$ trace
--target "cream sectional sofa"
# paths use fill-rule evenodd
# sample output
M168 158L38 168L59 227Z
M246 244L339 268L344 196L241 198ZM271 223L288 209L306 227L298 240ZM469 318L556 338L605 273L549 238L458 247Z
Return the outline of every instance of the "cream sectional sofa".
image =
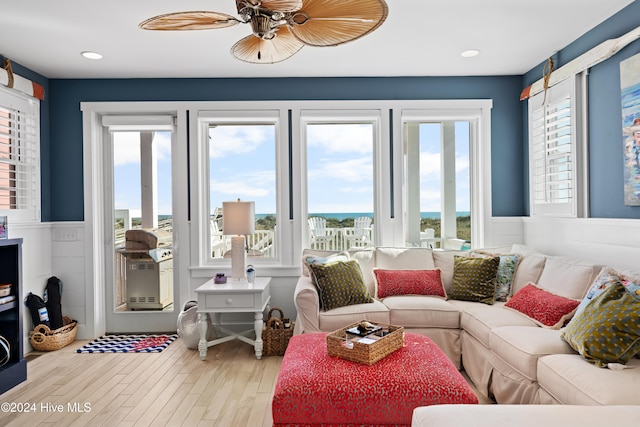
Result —
M587 362L560 337L561 331L542 327L524 314L504 307L505 302L497 302L492 305L474 302L415 295L393 296L365 304L358 304L321 311L318 292L304 265L304 273L297 282L294 297L298 317L296 327L298 333L329 332L364 319L376 322L404 326L407 331L427 335L441 348L459 369L463 368L482 394L495 398L497 403L516 404L627 405L640 405L640 395L636 392L640 381L640 369L615 370L597 367ZM530 283L535 283L541 287L564 297L579 300L584 297L603 266L561 257L543 255L520 245L483 251L498 254L516 253L521 257L512 282L512 295ZM363 273L365 284L372 296L376 296L376 283L373 269L440 269L444 287L449 292L452 286L455 255L466 254L458 251L445 251L417 248L376 247L371 249L349 251L349 257L357 261ZM326 256L333 253L306 250L303 256ZM640 367L640 359L633 358L626 367Z

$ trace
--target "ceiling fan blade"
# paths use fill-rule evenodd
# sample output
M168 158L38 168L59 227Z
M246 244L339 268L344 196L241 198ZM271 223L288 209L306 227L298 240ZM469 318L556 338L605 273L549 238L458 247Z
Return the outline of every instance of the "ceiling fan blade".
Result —
M181 12L165 14L150 18L140 23L138 27L148 30L198 30L224 28L240 23L241 21L227 14L217 12L201 11L192 11L188 12Z
M236 0L236 4L238 12L242 9L246 7L260 7L268 9L272 11L287 12L291 12L299 10L302 6L302 0L263 0L265 1L257 0Z
M242 39L232 46L231 53L238 59L246 62L260 64L267 64L276 63L287 59L299 51L305 45L291 34L288 27L283 26L278 29L275 37L270 40L265 40L253 35L248 36Z
M291 12L299 10L302 6L303 2L302 0L263 0L262 3L262 7L275 11L286 12Z
M305 44L313 46L334 46L355 40L368 34L376 29L385 21L388 14L388 6L384 0L302 0L303 5L299 12L293 12L293 23L290 27L293 35Z

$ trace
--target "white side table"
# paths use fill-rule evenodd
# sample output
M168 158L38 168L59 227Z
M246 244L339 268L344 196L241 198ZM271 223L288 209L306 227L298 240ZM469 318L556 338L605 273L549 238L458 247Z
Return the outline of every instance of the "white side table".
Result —
M256 277L254 284L249 284L243 279L235 279L229 278L227 284L215 284L213 278L196 289L198 304L198 322L200 337L198 347L201 359L205 360L208 347L235 339L241 340L254 346L257 360L261 358L263 347L262 335L263 323L263 313L270 300L270 277ZM254 312L254 329L238 333L233 332L221 326L221 314L226 313L240 313ZM217 337L221 331L227 336L208 341L206 337L207 329L207 312L212 314ZM255 331L255 339L247 338Z

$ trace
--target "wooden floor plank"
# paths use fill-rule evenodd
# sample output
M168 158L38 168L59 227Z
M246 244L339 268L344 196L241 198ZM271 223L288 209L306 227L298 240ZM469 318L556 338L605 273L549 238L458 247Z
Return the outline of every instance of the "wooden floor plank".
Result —
M205 360L201 360L197 350L188 349L179 338L161 353L129 354L83 354L75 351L88 341L77 341L62 349L52 352L28 355L28 380L0 396L0 402L35 404L36 411L31 413L15 413L0 412L0 426L115 426L122 427L140 425L166 426L267 427L272 425L271 402L282 360L282 356L255 358L253 347L243 342L235 340L209 348ZM69 405L87 402L90 406L91 412L71 411ZM40 408L49 405L62 405L63 412L48 412ZM491 402L479 395L482 404Z

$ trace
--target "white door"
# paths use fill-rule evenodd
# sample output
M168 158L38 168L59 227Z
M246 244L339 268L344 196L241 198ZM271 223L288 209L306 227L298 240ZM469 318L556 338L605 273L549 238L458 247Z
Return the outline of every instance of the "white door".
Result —
M105 246L105 316L107 333L135 333L175 331L177 315L180 310L175 267L173 250L172 153L177 138L172 116L105 116L102 121L105 129L104 152L105 190L103 194Z

